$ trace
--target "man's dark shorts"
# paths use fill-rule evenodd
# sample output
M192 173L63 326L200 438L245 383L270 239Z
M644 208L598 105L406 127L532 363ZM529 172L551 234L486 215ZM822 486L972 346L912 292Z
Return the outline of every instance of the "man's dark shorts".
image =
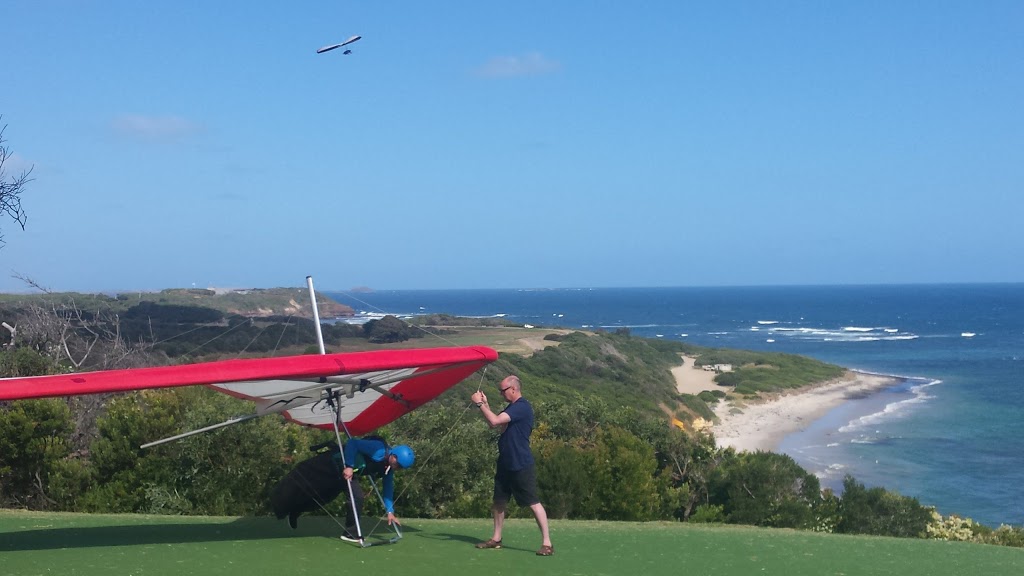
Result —
M495 477L493 502L498 503L508 503L510 496L514 497L517 504L521 506L530 506L539 503L535 465L531 465L521 470L511 471L497 470Z

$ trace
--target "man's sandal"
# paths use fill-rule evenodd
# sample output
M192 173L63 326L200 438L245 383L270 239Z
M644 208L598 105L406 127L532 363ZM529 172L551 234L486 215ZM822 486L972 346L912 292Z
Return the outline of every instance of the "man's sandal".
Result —
M474 546L478 549L498 549L502 548L502 543L500 540L496 541L494 539L490 539L484 542L479 542Z
M554 551L552 546L547 545L543 545L536 553L536 555L541 556L548 556L553 555Z

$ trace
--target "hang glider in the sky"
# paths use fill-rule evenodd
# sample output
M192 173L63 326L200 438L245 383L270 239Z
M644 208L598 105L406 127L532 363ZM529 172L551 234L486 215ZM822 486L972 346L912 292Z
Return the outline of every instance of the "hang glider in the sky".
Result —
M323 53L348 45L357 41L361 39L361 36L355 35L349 38L341 43L330 45L324 46L316 50L318 54ZM350 54L351 50L347 50L343 53Z

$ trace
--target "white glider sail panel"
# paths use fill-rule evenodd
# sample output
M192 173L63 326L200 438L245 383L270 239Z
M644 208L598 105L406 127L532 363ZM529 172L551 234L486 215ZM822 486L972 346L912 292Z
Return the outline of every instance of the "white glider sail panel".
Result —
M497 359L497 353L488 347L454 347L292 356L287 357L223 361L174 366L89 372L48 376L0 379L0 400L9 400L126 391L154 388L201 385L241 398L253 400L257 406L257 415L280 413L296 423L325 428L333 427L333 412L325 400L327 389L340 393L341 417L353 435L365 434L392 421L431 400L487 364Z
M311 381L278 380L216 384L210 386L235 397L251 400L255 403L257 415L281 413L290 420L300 424L327 429L333 429L334 413L326 399L328 390L339 393L338 403L341 409L341 417L354 435L364 434L393 420L436 396L465 377L458 374L444 374L444 382L435 395L428 382L414 379L430 372L464 371L464 366L457 364L429 370L410 368L354 374ZM399 404L404 410L396 411L388 409L390 404ZM355 420L365 414L363 424L355 424Z

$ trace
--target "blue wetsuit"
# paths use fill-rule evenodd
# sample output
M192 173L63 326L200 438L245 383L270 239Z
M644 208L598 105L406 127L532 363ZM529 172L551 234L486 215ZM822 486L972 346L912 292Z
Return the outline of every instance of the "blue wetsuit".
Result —
M394 514L394 469L388 465L388 446L380 439L361 439L353 438L344 444L344 465L340 461L340 455L336 455L341 469L345 466L352 467L355 474L383 479L382 496L386 512ZM357 499L362 500L361 489L358 489L360 493ZM357 490L356 485L359 483L353 483L353 491Z

